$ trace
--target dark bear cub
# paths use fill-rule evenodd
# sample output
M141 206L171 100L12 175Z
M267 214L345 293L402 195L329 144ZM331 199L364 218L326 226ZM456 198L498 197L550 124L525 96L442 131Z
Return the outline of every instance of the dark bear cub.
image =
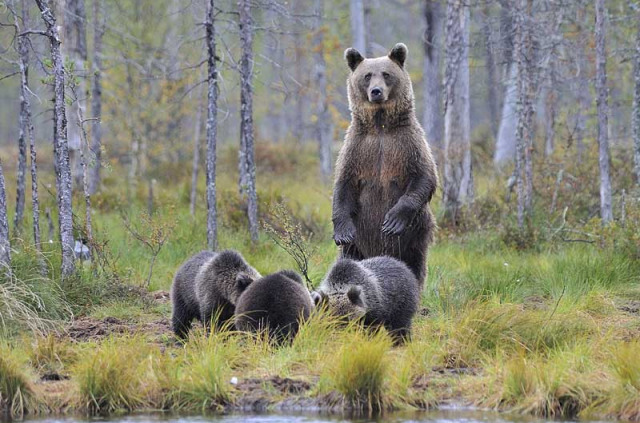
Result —
M219 327L234 316L234 312L238 297L236 287L239 281L246 286L261 276L254 268L250 266L238 252L233 250L227 250L219 252L203 251L193 256L180 267L174 278L171 289L172 311L172 327L175 334L180 338L186 338L191 327L192 319L199 319L207 328L214 315L218 317L217 323Z
M347 82L348 97L352 118L336 164L333 206L334 241L341 247L341 257L357 260L379 256L391 256L403 261L412 270L421 287L426 276L427 251L435 233L435 222L429 204L438 184L436 166L422 128L415 114L414 97L411 80L404 66L408 53L405 44L397 44L387 56L367 59L352 47L344 53L351 72Z
M365 326L374 326L383 325L391 334L397 342L409 338L412 319L417 311L420 298L420 289L415 276L404 263L391 257L382 256L358 261L347 259L339 259L332 267L318 289L318 295L314 296L314 301L326 304L331 313L349 319L362 319Z
M311 295L298 274L289 270L283 270L249 283L245 280L237 280L237 291L239 296L236 308L235 326L238 330L250 332L257 332L261 330L267 330L271 339L281 342L293 339L297 333L301 322L309 318L314 306Z

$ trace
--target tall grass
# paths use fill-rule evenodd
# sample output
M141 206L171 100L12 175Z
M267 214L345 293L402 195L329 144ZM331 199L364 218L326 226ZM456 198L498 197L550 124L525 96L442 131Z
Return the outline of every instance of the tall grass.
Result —
M144 359L151 353L149 345L139 337L126 338L110 338L89 351L86 355L79 360L74 369L74 376L77 386L77 402L80 409L92 414L106 414L121 411L130 411L145 405L144 400L143 378L140 373Z
M348 404L356 410L361 411L376 412L382 410L392 403L386 388L389 377L390 365L388 354L392 344L391 339L385 331L378 331L372 335L361 332L356 332L350 342L345 343L338 352L332 365L328 367L325 374L330 386L342 394Z
M27 413L33 413L38 411L40 403L35 393L31 380L26 361L19 355L17 351L6 344L0 342L0 413L6 414L12 418L21 418Z

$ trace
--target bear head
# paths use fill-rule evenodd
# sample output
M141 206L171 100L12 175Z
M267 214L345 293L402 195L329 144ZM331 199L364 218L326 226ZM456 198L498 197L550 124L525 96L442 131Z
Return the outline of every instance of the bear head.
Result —
M408 52L407 47L401 43L397 43L387 56L369 59L365 58L355 48L350 48L345 51L345 58L351 71L347 85L351 110L356 114L361 111L374 111L382 109L398 109L398 111L405 111L413 108L413 92L410 77L404 66Z

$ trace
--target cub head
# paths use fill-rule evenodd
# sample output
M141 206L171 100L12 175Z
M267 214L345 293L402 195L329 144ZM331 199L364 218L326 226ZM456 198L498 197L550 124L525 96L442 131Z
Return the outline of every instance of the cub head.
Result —
M360 286L356 285L352 285L345 292L333 292L328 294L322 291L315 291L312 295L316 307L324 307L333 315L344 319L348 321L361 319L365 315L367 308L364 295Z
M345 58L351 71L348 81L349 97L351 105L365 104L371 108L380 108L393 103L403 102L408 99L413 100L410 78L404 67L408 51L404 44L398 42L386 56L368 59L364 58L356 49L350 48L345 51Z

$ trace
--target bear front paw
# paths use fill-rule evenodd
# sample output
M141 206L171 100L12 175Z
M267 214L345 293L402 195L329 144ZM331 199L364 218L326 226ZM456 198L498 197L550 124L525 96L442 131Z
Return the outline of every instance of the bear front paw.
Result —
M383 223L382 228L382 232L387 235L399 235L403 233L405 229L409 226L407 216L398 209L391 209L387 214Z
M335 243L339 246L348 244L354 242L356 232L356 228L352 220L348 220L339 224L335 224L334 229L334 233L333 238Z

